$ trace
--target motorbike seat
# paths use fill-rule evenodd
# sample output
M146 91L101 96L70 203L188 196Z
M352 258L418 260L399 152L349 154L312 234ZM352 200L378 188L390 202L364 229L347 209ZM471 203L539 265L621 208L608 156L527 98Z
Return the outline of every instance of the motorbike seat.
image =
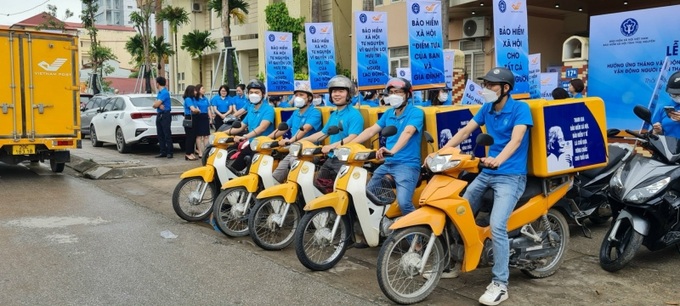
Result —
M618 146L612 146L614 145L608 147L609 160L606 166L598 168L586 170L581 172L580 175L588 179L592 179L596 177L600 174L606 172L610 170L618 164L629 151Z
M514 209L516 209L522 206L528 202L532 198L537 195L541 194L543 191L543 179L536 177L531 176L527 176L527 183L524 192L519 199ZM482 195L482 206L480 211L485 212L490 212L493 205L494 197L494 191L490 188Z

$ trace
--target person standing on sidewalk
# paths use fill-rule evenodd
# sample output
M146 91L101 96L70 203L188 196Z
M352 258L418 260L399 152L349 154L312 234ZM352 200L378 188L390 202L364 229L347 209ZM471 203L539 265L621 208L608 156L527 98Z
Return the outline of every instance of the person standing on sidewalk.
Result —
M229 87L226 85L221 85L218 90L218 94L213 97L210 102L211 109L214 116L213 121L216 131L220 128L224 122L224 120L230 111L231 102L228 96L229 91Z
M171 100L170 95L166 87L166 79L163 77L156 77L156 85L158 92L156 98L156 100L153 105L157 112L156 123L157 135L160 148L160 154L156 157L160 158L164 157L171 158L173 157L173 146L171 130L172 117L171 112Z
M196 143L196 136L193 127L193 114L191 108L194 107L196 93L194 85L188 85L183 96L184 102L184 115L186 120L192 120L192 127L184 127L185 133L185 160L196 160L198 159L194 154Z
M198 157L201 158L208 143L208 137L210 134L210 104L205 94L205 89L202 84L198 84L195 86L196 90L196 96L192 110L193 114L193 128L196 136L196 140L198 151Z

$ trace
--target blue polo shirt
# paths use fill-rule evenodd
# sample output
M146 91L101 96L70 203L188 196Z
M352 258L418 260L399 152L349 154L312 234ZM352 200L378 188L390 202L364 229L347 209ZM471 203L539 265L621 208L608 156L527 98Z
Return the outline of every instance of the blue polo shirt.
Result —
M286 102L280 102L277 107L282 108L289 108L292 106L287 102L289 101L284 101Z
M171 111L171 100L170 95L167 89L166 88L162 88L157 94L156 99L162 101L162 106L163 104L164 108L162 111L160 107L156 109L157 113L170 113Z
M202 113L208 113L208 109L210 105L208 99L204 96L201 97L196 99L194 103L194 107L197 107L200 111Z
M672 106L676 111L680 111L680 104L670 101L672 102L666 102L658 103L654 111L652 118L652 124L657 123L661 123L663 135L674 137L680 139L680 122L673 121L666 112L664 108L666 106Z
M219 95L214 95L210 101L210 106L215 106L220 113L226 113L229 109L230 101L229 97L225 97L223 98Z
M494 143L489 149L488 157L497 157L509 142L511 138L513 128L518 125L527 125L527 130L517 150L496 170L484 169L481 171L491 174L504 174L519 175L527 173L527 167L529 140L529 128L533 126L533 122L529 107L525 102L520 101L516 101L509 97L501 111L497 112L493 110L493 102L486 102L472 119L481 126L485 125L488 134L494 138Z
M578 93L574 94L572 98L583 98L583 97L582 93Z
M397 116L394 107L387 110L376 123L382 128L393 125L397 128L397 134L386 139L386 148L391 149L397 143L400 136L404 131L407 126L413 126L417 131L411 136L406 145L393 156L385 158L385 164L401 164L414 167L419 168L421 164L421 144L422 132L424 124L424 111L409 103L404 108L403 113Z
M267 129L259 135L267 135L271 134L274 130L274 124L275 112L273 107L266 103L260 101L260 105L259 110L254 106L249 109L248 112L243 121L243 124L247 125L248 133L252 132L260 125L263 120L269 121L270 123Z
M326 124L322 130L324 134L327 134L329 126L337 126L341 123L343 130L335 135L331 135L329 138L330 143L338 142L352 134L359 135L364 129L364 120L360 112L355 108L348 105L342 110L336 110L332 112Z
M245 95L241 97L238 96L238 95L234 95L236 96L230 97L230 105L234 105L237 111L242 109L246 107L250 104L247 97Z
M184 115L192 115L190 107L192 106L196 107L194 104L194 98L192 97L188 97L184 99Z
M377 99L371 99L369 100L364 100L362 103L362 105L367 105L371 107L376 107L380 106L379 104L379 100Z
M352 106L354 106L358 103L362 103L363 105L363 96L360 94L353 97L352 98L350 102L351 107Z
M320 110L315 108L309 105L307 109L304 113L300 113L300 109L295 110L291 116L286 122L291 130L291 137L297 134L301 127L307 124L311 125L312 129L305 134L304 137L311 135L317 132L321 129L322 121L322 115Z

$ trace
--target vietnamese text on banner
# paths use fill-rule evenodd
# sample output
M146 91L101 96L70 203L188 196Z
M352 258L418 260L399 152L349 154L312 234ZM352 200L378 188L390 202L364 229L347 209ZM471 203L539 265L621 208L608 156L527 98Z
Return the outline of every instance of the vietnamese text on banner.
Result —
M265 31L266 77L266 86L269 90L269 94L278 95L285 94L289 94L293 92L293 84L290 80L294 79L293 60L292 33L284 32L275 32Z
M493 16L495 36L495 55L497 66L505 67L511 70L515 76L515 86L511 94L518 95L525 97L529 97L529 77L528 44L527 19L527 9L525 0L513 0L509 3L504 0L494 0Z
M409 37L409 52L412 84L415 89L443 88L445 84L444 67L444 61L442 51L441 1L421 1L409 0L407 3L407 18Z
M313 92L317 93L326 91L328 82L336 73L336 68L334 42L333 26L332 23L305 23L305 28L308 63L309 79Z
M356 49L358 69L358 86L360 90L383 89L389 78L389 68L387 28L387 12L375 12L361 11L355 13L355 27Z

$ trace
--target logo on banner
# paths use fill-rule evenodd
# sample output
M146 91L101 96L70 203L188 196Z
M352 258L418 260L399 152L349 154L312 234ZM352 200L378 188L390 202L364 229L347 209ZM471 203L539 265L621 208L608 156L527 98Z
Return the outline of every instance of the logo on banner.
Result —
M405 71L403 70L402 69L399 73L400 77L405 77Z
M327 26L325 27L324 27L320 29L320 33L328 33L329 27Z
M515 11L516 11L520 10L522 6L520 1L516 2L512 4L511 5L512 9Z
M367 19L367 18L366 14L362 14L364 13L360 14L359 18L361 23L366 23Z
M272 42L275 40L275 36L274 34L270 34L268 37L269 41Z
M380 22L383 15L381 14L377 14L372 17L373 21L378 22Z
M309 29L310 34L314 34L316 33L316 29L315 26L310 26Z
M474 91L475 90L475 86L471 84L469 87L470 92L471 91Z
M500 12L503 13L506 11L507 7L507 6L504 0L501 0L498 5Z
M414 14L418 14L420 11L420 5L418 3L414 3L412 6L412 11Z
M621 33L625 36L629 37L633 35L637 32L639 23L636 20L632 18L627 18L629 19L624 20L621 25L620 27Z
M425 7L426 12L430 13L435 11L435 9L437 5L437 3L433 3L433 4L426 6Z
M287 36L285 35L281 35L280 37L279 35L279 40L282 41L287 41Z

